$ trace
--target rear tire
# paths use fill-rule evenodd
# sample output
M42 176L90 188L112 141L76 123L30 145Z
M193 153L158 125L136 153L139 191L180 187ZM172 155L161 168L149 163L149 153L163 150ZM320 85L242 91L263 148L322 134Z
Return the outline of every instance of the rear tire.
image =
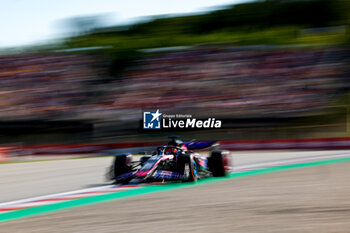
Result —
M208 159L208 165L209 169L212 173L214 177L221 177L226 176L227 173L225 167L229 165L229 157L223 155L222 151L213 151Z

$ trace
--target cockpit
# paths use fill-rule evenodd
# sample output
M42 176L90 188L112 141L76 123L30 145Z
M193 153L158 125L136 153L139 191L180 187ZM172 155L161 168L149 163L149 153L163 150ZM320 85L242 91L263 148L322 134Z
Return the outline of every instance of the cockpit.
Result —
M174 146L160 146L162 147L158 147L156 153L153 155L157 154L155 155L176 155L182 152L183 150L181 148Z

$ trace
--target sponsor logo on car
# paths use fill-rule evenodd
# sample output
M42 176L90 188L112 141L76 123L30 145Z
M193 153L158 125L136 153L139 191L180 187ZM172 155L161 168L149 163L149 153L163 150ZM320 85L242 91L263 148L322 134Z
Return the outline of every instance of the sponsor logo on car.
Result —
M153 174L154 179L155 178L160 179L180 179L184 176L176 172L167 171L163 170L159 170L157 171Z

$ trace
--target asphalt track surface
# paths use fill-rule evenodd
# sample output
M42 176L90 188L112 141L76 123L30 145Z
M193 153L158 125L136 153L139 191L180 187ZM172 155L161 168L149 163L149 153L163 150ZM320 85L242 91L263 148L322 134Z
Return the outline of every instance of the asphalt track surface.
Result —
M157 230L172 232L294 232L347 232L350 227L349 221L344 219L350 214L349 197L349 163L301 169L234 180L152 194L67 210L52 214L13 221L19 224L1 223L0 232L52 232L153 232ZM106 184L103 179L103 175L112 158L98 158L94 159L65 160L17 164L6 164L0 165L0 202L8 201L102 185ZM312 151L302 152L292 151L286 152L282 151L266 152L233 152L234 166L239 166L264 162L278 161L296 158L306 158L325 155L348 155L350 151ZM63 226L58 228L49 223L53 221ZM303 223L293 224L293 218ZM325 218L328 224L326 228Z
M108 184L104 177L107 167L109 167L113 159L112 157L103 157L101 158L75 159L69 160L63 160L47 161L26 163L0 164L0 203L39 196L71 191L101 186ZM306 158L327 155L335 155L350 154L349 150L339 150L337 151L264 151L232 152L233 162L233 167L244 165L254 164L258 163L285 160L297 158Z

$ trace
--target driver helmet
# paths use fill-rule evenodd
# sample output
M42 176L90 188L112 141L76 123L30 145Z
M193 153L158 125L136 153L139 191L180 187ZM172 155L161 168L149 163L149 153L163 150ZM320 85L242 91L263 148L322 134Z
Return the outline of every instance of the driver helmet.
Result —
M175 155L178 151L177 148L169 147L165 149L165 154L167 155L171 155L171 154Z

